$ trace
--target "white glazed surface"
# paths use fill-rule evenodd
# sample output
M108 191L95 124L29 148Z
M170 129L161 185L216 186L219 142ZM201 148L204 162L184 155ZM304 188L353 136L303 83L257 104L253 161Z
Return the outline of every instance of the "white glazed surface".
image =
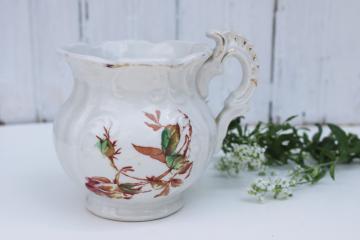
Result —
M110 87L117 84L122 79L115 79L108 87L94 86L84 81L78 80L73 94L69 101L63 107L55 124L55 135L57 151L64 167L70 176L83 183L87 176L104 176L110 178L114 176L114 171L110 166L106 157L102 156L96 145L97 140L96 135L101 136L103 132L103 127L110 128L111 139L118 140L117 144L122 150L116 162L120 167L133 166L136 170L133 175L144 177L149 176L157 176L166 170L162 163L140 154L133 148L132 144L147 146L160 147L161 131L155 132L143 123L149 121L143 112L153 113L156 109L161 111L160 122L164 124L174 124L184 120L178 109L189 115L193 129L193 134L190 148L190 160L193 160L194 164L191 174L182 187L174 189L174 193L183 190L195 180L204 169L214 146L216 129L214 120L210 115L204 102L195 96L187 96L185 91L173 91L167 87L157 90L149 90L148 94L141 90L136 94L130 90L125 91ZM130 200L135 201L144 199L153 200L153 194L141 194ZM146 79L149 77L145 75L134 79ZM148 86L138 82L137 86ZM167 79L162 80L167 86ZM181 83L176 78L174 82Z
M162 126L179 124L180 128L180 142L177 147L178 152L186 141L186 136L191 137L188 147L187 160L193 164L186 174L179 174L173 170L163 180L169 180L173 176L181 180L181 184L171 186L166 193L150 184L145 184L139 193L132 195L127 199L110 198L107 194L96 195L89 191L87 202L88 209L96 215L117 220L137 221L154 219L166 216L182 207L181 194L200 177L213 153L221 142L228 123L237 114L242 113L251 94L256 79L254 79L257 66L253 61L255 57L247 46L245 40L231 33L227 34L213 33L212 37L217 40L217 46L213 52L205 45L179 41L170 41L156 44L140 41L108 42L98 46L79 44L64 48L63 52L72 68L75 80L72 94L60 111L54 125L55 145L60 160L66 172L76 181L85 186L88 177L102 177L114 181L117 171L111 164L108 157L103 154L96 145L103 136L104 128L108 129L112 141L116 140L117 148L121 149L114 162L118 169L128 166L132 166L132 172L127 174L143 179L160 175L169 169L167 165L137 151L133 145L161 148L162 130L155 131L145 123L153 123L145 113L157 115ZM244 80L225 105L224 111L215 119L204 101L208 79L221 72L222 64L225 57L233 54L239 59L245 73ZM117 184L126 182L135 183L140 181L121 175ZM190 124L192 128L192 134L188 134Z

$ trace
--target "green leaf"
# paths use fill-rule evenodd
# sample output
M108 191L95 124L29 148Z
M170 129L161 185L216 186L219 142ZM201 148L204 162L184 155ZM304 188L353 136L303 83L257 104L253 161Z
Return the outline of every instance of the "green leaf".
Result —
M165 155L170 155L174 154L179 143L180 139L180 128L178 124L174 125L170 125L166 126L162 132L161 141L161 145L162 149L165 153Z
M262 122L258 122L260 123L257 123L254 129L254 130L251 131L249 135L250 138L252 136L259 132L261 125L262 127Z
M328 171L331 177L335 180L335 169L337 164L347 164L352 162L356 159L360 159L360 140L357 135L345 132L342 128L334 124L327 124L330 130L330 134L324 134L323 128L320 124L316 124L317 130L311 137L307 129L294 126L289 122L296 117L292 116L281 123L275 123L271 122L267 123L258 122L253 130L247 132L246 124L242 123L242 119L238 118L233 121L228 131L223 143L223 150L225 154L230 154L234 152L234 146L242 144L256 145L265 149L266 165L270 166L279 165L295 164L301 166L305 171L299 175L304 182L315 183L324 177ZM223 165L218 171L238 173L236 165ZM311 165L305 160L312 159L316 162Z
M310 173L309 176L308 180L313 184L315 184L316 183L326 175L326 171L322 168L318 166L315 166Z
M166 150L168 145L169 145L170 139L170 130L168 128L164 128L163 132L162 130L161 141L161 146L163 151L165 151Z
M298 116L296 115L295 115L288 117L285 121L285 122L289 122Z
M101 145L100 149L103 154L105 154L107 151L109 147L108 148L109 144L107 140L104 140L101 144Z
M335 167L336 165L334 161L333 164L330 165L330 167L329 172L332 179L335 180Z
M186 160L183 156L179 154L175 154L175 155L166 156L166 162L168 167L176 170L180 169L186 162Z
M99 140L100 141L96 142L95 146L101 151L101 141Z
M230 123L228 127L228 131L230 131L234 129L238 129L237 128L240 124L240 122L242 118L243 117L239 117L234 119L230 122Z
M322 132L323 130L321 125L320 124L316 124L316 125L318 129L317 133L313 135L312 141L315 142L319 142L320 138L322 134Z
M335 136L337 140L338 140L340 145L344 146L347 145L347 136L346 132L336 125L334 124L328 124L329 127L331 131Z
M332 134L334 135L336 140L338 144L338 156L340 161L343 162L349 161L348 159L350 156L350 152L348 148L348 136L344 130L343 130L339 127L333 124L328 124Z

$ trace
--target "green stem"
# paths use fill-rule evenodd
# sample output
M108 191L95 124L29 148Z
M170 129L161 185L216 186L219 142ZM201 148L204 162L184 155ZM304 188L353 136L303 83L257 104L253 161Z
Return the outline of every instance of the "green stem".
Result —
M337 162L335 161L331 161L333 162L322 163L310 166L308 166L310 167L301 171L296 172L298 173L303 173L313 170L314 167L322 167L331 165Z

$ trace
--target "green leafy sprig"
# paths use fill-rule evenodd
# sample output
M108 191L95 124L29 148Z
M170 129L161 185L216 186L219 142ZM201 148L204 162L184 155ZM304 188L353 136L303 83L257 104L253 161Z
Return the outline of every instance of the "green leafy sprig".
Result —
M225 155L217 164L217 168L220 172L233 173L239 173L239 167L244 161L248 164L251 161L247 158L254 155L250 150L245 153L239 152L239 146L245 145L258 147L263 150L264 158L263 164L265 167L280 166L291 166L292 169L288 175L288 179L262 179L252 184L249 190L249 194L262 198L265 193L269 192L273 192L273 197L277 198L283 189L287 197L292 195L289 189L296 187L298 185L308 183L313 184L317 182L329 173L331 178L335 179L335 168L337 164L348 164L360 158L360 140L358 136L354 134L345 132L342 128L334 124L326 124L330 131L326 136L323 132L323 126L317 124L317 130L311 138L309 134L309 129L296 127L290 123L294 116L281 123L258 123L251 131L247 125L241 126L241 117L234 119L229 126L228 131L223 143L222 149ZM262 175L266 175L263 170L258 169Z

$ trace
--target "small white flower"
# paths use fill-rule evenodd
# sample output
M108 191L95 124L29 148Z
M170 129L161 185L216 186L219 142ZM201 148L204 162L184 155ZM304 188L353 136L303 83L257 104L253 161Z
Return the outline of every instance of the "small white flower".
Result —
M270 177L265 179L263 178L257 178L253 183L248 190L249 194L254 196L261 201L262 201L267 194L271 194L274 198L281 199L287 198L291 196L292 196L292 186L293 186L289 179L277 177L275 178L270 178Z
M226 172L231 175L234 174L238 174L242 170L257 170L261 169L264 165L266 159L264 154L265 150L257 145L249 145L243 144L239 145L237 144L233 146L234 151L230 153L226 154L220 160L216 167L220 170Z

